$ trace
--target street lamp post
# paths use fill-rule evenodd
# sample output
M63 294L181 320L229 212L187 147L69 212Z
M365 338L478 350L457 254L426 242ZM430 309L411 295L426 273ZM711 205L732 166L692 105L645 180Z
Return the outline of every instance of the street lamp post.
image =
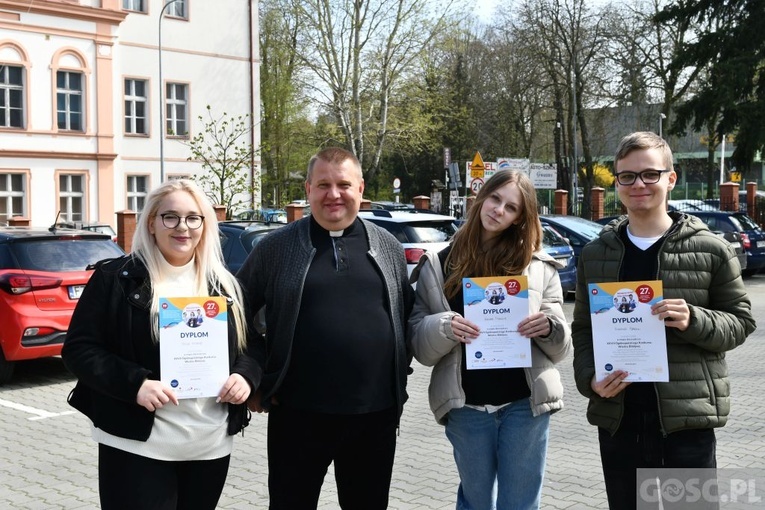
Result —
M160 11L158 23L158 49L159 71L159 101L160 141L160 183L164 182L165 178L164 159L164 140L165 136L164 115L164 89L162 67L162 22L164 14L168 7L181 0L168 0Z
M658 133L660 138L663 138L663 120L666 119L666 115L664 113L660 113L659 118Z

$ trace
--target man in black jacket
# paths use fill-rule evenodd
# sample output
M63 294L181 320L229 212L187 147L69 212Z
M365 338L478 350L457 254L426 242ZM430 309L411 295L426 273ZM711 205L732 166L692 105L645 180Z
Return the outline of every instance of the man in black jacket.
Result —
M252 410L269 410L268 443L270 509L315 509L328 465L334 462L340 506L345 509L383 509L387 507L398 420L406 397L405 386L410 356L404 328L413 302L413 292L407 281L407 268L402 246L392 235L357 217L364 187L360 164L351 152L331 147L315 155L309 162L306 189L312 215L271 233L257 245L237 275L243 283L251 317L265 305L266 334L256 354L264 370L263 382L250 403Z

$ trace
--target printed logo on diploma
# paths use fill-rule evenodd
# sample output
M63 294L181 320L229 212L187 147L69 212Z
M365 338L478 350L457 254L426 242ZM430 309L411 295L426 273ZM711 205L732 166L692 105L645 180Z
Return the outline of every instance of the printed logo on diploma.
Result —
M596 380L600 381L616 370L623 370L629 373L625 380L632 382L669 382L666 342L666 331L663 321L651 313L651 307L663 298L662 281L635 281L633 282L611 282L588 285L590 305Z
M160 355L160 369L161 381L173 389L179 398L216 397L229 375L228 344L228 317L226 297L161 297L159 301Z
M531 366L531 350L530 339L521 336L517 330L518 323L529 315L528 294L528 284L526 276L505 276L497 277L463 278L464 317L477 325L481 331L479 337L466 345L466 366L467 370L521 367Z

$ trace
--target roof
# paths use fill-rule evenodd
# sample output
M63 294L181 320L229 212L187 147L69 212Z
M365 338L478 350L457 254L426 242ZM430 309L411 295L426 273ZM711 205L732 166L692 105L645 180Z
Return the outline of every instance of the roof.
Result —
M42 227L32 227L11 226L7 227L0 227L0 239L30 239L43 237L46 238L57 238L69 236L74 237L101 239L113 239L110 235L98 232L65 228L60 228L50 229Z
M447 221L452 222L456 219L453 217L429 212L425 212L421 210L408 210L394 211L379 209L373 210L363 210L359 211L359 216L363 218L368 219L372 217L384 219L391 222L402 223L422 221Z

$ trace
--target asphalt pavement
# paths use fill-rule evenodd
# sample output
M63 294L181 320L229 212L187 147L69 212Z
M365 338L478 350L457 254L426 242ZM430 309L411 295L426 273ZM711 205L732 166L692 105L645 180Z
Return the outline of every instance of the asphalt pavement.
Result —
M0 387L0 509L98 509L97 476L97 445L91 440L89 421L66 405L66 397L75 383L58 358L20 364L11 384ZM408 389L410 397L402 417L390 496L390 509L454 509L458 479L449 443L428 408L427 391L430 369L414 363ZM585 417L586 400L575 391L570 357L559 365L566 390L565 408L552 417L542 508L550 509L607 509L595 427L588 424ZM719 468L765 469L765 376L765 274L745 280L760 328L739 348L728 354L732 400L731 414L727 426L717 430ZM266 416L256 415L244 435L236 437L229 475L218 507L228 509L267 509ZM320 500L320 509L339 509L331 467ZM573 304L569 302L565 308L570 320Z

